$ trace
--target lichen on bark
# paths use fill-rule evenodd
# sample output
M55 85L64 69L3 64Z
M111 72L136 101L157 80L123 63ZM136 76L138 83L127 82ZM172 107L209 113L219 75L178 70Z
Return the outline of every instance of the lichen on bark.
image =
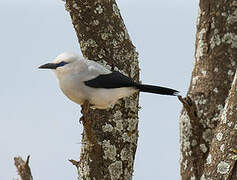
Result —
M197 109L197 116L189 116L186 108L183 108L180 119L181 143L181 173L182 179L196 178L195 179L205 178L204 171L207 158L209 163L212 164L215 157L214 155L208 156L211 146L211 142L218 136L220 143L224 140L221 134L216 134L216 128L220 121L220 117L224 110L226 100L228 96L237 66L236 35L237 23L235 22L236 8L236 1L232 0L228 1L224 0L218 1L200 0L199 11L198 15L195 52L195 60L189 89L187 94ZM222 143L220 147L222 150L226 149L225 145Z
M78 171L79 179L132 179L134 159L137 146L138 130L138 93L132 96L119 101L113 108L105 110L94 110L89 108L87 112L82 106L83 116L86 121L83 122L84 126L80 159L78 166ZM106 1L97 0L93 1L85 0L66 0L66 9L70 14L81 48L82 53L86 58L94 60L100 63L104 66L112 70L117 70L129 76L138 82L139 78L138 58L138 54L130 39L116 3L114 0ZM91 136L97 142L89 143ZM89 138L87 133L89 133Z
M236 143L237 145L237 130L233 128L236 126L237 122L237 70L231 87L230 92L226 101L225 106L220 116L219 123L215 130L215 134L210 147L209 156L213 157L212 163L206 163L204 167L204 175L208 180L208 178L219 179L231 179L232 174L233 174L232 170L236 162L236 158L232 158L237 154L231 150L237 148Z

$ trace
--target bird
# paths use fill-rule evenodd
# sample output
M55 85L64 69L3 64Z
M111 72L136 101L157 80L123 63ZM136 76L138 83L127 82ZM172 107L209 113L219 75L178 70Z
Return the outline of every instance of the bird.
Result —
M158 86L144 84L138 83L134 81L129 77L117 71L112 71L106 68L100 64L92 60L89 60L78 54L69 52L64 52L55 58L52 63L47 63L39 67L39 69L51 69L55 74L58 80L59 86L62 91L69 99L77 104L82 105L87 101L93 109L105 109L110 108L120 99L131 95L137 92L144 92L165 95L178 96L179 91L169 88Z

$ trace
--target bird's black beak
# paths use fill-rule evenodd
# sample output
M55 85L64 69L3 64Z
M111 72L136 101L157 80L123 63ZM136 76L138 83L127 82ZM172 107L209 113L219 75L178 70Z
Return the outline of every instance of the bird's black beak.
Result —
M43 65L42 65L39 67L37 68L42 69L56 69L57 68L57 64L52 63L48 63Z

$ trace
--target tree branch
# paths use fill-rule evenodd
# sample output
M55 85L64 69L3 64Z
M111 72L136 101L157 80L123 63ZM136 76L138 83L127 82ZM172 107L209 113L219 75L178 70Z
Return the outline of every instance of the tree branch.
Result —
M237 158L236 150L237 146L237 70L233 81L232 86L223 111L221 112L219 123L215 131L214 137L210 147L210 151L205 166L205 179L211 178L218 179L227 179L229 180L232 175L232 169L234 168Z
M181 175L182 179L199 179L203 177L204 170L210 147L213 137L215 137L216 129L220 115L222 112L232 84L237 65L236 36L236 24L234 19L236 11L235 1L233 0L228 1L224 0L217 1L205 0L200 0L198 17L197 20L197 28L195 50L195 61L188 93L188 95L193 103L195 104L197 112L197 117L195 117L193 112L189 110L185 104L180 116L181 152Z
M27 158L26 163L19 155L18 157L14 157L15 166L16 166L18 173L20 176L22 180L33 180L33 178L31 174L31 171L29 165L29 161L30 155L28 155Z
M77 163L79 179L124 179L128 180L132 179L134 159L137 146L138 130L138 94L121 100L111 109L103 110L89 108L85 103L82 108L83 117L81 119L84 128L83 133L80 160L78 164ZM94 60L112 70L117 70L129 76L138 82L139 78L138 55L130 39L126 28L124 24L115 0L106 1L96 0L66 0L66 9L70 14L81 48L82 54L89 59Z

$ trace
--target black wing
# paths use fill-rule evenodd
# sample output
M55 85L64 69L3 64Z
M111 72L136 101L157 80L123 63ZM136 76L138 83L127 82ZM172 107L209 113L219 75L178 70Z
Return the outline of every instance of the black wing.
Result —
M85 85L90 86L88 87L99 88L104 88L108 89L113 88L130 87L135 87L138 85L132 79L124 75L117 71L113 71L112 73L108 74L106 74L100 75L93 79L86 81L84 81Z

